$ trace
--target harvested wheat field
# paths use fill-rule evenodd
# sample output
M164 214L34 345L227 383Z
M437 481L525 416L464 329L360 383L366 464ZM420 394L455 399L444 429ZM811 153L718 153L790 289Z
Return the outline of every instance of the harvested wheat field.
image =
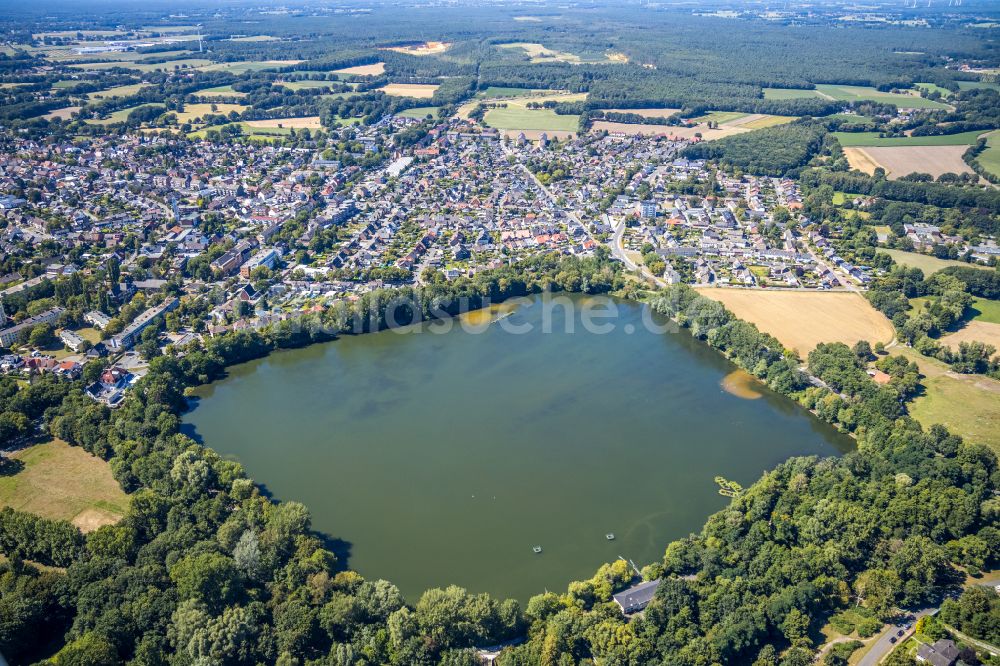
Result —
M79 111L82 108L79 106L71 106L54 110L41 116L46 119L60 119L67 120L71 119L73 114Z
M876 161L867 153L865 149L858 147L844 147L843 151L852 169L858 170L869 175L873 174L875 169L881 165Z
M978 341L990 344L1000 351L1000 324L973 320L967 323L960 329L941 338L939 342L957 350L960 342Z
M310 116L306 117L284 118L245 121L245 124L250 127L257 128L271 128L322 129L322 125L319 116Z
M668 118L673 115L680 112L680 109L672 108L647 108L625 109L619 108L617 109L606 109L607 113L631 114L647 117L657 117Z
M962 155L969 147L964 145L939 145L937 146L869 147L863 149L871 159L884 168L890 178L898 178L914 172L926 173L936 178L944 173L972 173L972 169L963 161Z
M610 133L621 133L627 135L641 135L645 136L658 135L678 136L677 130L685 129L676 126L653 124L645 124L623 123L604 121L594 121L591 126L594 131L606 131Z
M408 97L423 99L428 99L432 97L439 86L430 84L398 84L392 83L377 89L387 95L393 96Z
M835 292L739 289L731 288L700 288L697 292L721 302L738 317L755 324L761 330L774 336L786 347L804 357L820 342L842 342L852 345L859 340L888 343L894 338L894 332L891 322L872 307L861 294L850 292Z
M334 70L334 73L339 74L357 76L377 76L385 73L385 63L381 62L372 64L355 66Z

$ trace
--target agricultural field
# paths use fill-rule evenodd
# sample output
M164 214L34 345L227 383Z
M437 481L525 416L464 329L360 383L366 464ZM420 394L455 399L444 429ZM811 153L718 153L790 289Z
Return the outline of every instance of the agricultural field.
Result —
M111 113L107 118L99 119L89 119L85 121L87 124L104 125L125 122L131 112L139 108L148 107L154 107L165 108L165 105L161 103L149 103L118 110Z
M120 62L116 61L79 64L72 64L70 67L86 70L98 70L111 69L117 67L143 72L164 71L171 71L181 69L192 69L212 65L212 61L202 58L187 58L183 59L173 60L165 62L144 64L129 62Z
M486 113L485 122L488 126L498 129L509 130L527 130L576 132L579 125L579 115L559 115L550 109L530 109L515 107L492 109Z
M843 149L852 167L870 174L879 166L883 168L889 178L898 178L914 172L926 173L936 178L945 173L973 173L972 169L962 158L967 149L966 145L941 145L935 146L891 147L864 147L856 146Z
M400 46L386 47L382 49L410 55L419 56L436 55L447 51L450 47L452 43L440 41L428 41L420 44Z
M527 130L538 132L534 137L525 132L527 138L537 138L541 132L548 132L550 136L565 136L576 133L579 125L579 115L560 115L549 109L527 109L527 103L539 103L550 100L565 102L583 101L586 97L586 93L558 93L556 94L514 98L504 103L507 107L487 110L484 120L487 125L514 135L518 132ZM458 115L467 114L475 106L474 102L463 105Z
M1000 90L1000 83L977 81L957 81L956 83L960 90L965 90L981 88L990 88Z
M977 156L976 160L980 166L995 176L1000 177L1000 130L995 130L987 135L987 148Z
M53 440L30 446L11 455L20 462L20 469L8 474L0 475L0 505L35 514L51 519L61 519L70 521L85 532L116 522L124 515L128 507L128 498L113 477L109 465L99 458L59 440Z
M985 270L992 270L987 267L955 260L940 259L930 255L893 249L884 249L880 248L879 251L890 255L897 264L905 265L922 270L926 276L945 268L952 266L961 266L966 267L981 268Z
M818 91L811 89L777 88L764 88L763 90L765 99L776 100L801 99L804 98L825 98Z
M387 95L403 97L409 97L421 99L430 99L434 94L439 86L430 84L413 84L391 83L377 89Z
M949 97L952 93L947 89L932 83L924 82L920 82L913 84L918 88L924 91L931 92L939 92L943 98Z
M354 76L377 76L382 75L385 71L385 63L381 62L372 64L356 66L334 70L332 72L339 75Z
M338 85L336 81L310 80L299 80L297 81L275 81L275 83L291 90L296 90L320 88L327 88L334 85Z
M474 97L477 99L484 99L505 98L525 96L558 93L558 91L546 89L537 89L506 87L491 86L476 93Z
M427 107L417 107L404 110L397 115L404 117L420 119L424 119L429 114L436 118L437 118L438 110L442 107L432 106Z
M183 123L187 123L210 114L219 115L227 115L233 111L240 113L249 107L240 104L226 103L204 103L184 104L184 111L176 113L178 122Z
M739 112L717 111L713 111L703 115L689 119L698 123L706 122L715 122L720 124L730 123L746 116L750 114Z
M656 117L668 118L680 112L682 109L674 108L647 108L625 109L617 108L619 109L608 109L605 111L612 113L632 114L649 118L658 118Z
M202 89L192 94L202 97L244 97L248 94L233 90L232 85L225 85Z
M593 121L591 125L592 129L598 131L606 131L610 133L622 133L626 135L637 136L652 136L656 135L677 136L679 132L685 129L677 126L644 123L640 124L634 123L621 123L606 121Z
M859 146L864 147L903 147L926 146L966 146L975 144L982 131L970 131L961 133L946 135L898 137L881 137L875 132L837 132L833 133L843 147Z
M269 60L267 61L253 61L214 63L198 67L200 70L208 72L215 71L222 71L239 75L247 72L274 69L299 64L302 60Z
M721 302L739 318L752 322L761 330L774 336L786 347L795 351L803 358L820 342L842 342L852 345L859 340L888 343L894 338L894 330L890 321L871 306L861 294L850 292L827 292L800 290L763 290L716 288L700 288L699 293Z
M761 116L750 119L745 118L737 125L747 129L760 129L785 124L796 120L796 116L766 115L756 114Z
M139 83L131 84L114 87L88 94L87 97L91 101L131 96L134 95L144 88L148 87L150 84Z
M269 128L302 129L306 128L311 129L322 129L322 127L319 116L307 116L309 117L286 118L244 121L244 125L251 128Z
M941 343L957 351L960 343L964 342L979 341L991 345L996 349L1000 349L1000 323L993 323L975 319L965 323L961 328L940 338Z
M57 119L67 120L71 119L73 114L79 111L82 108L79 106L69 106L51 111L41 116L46 119Z
M922 377L920 381L925 390L908 405L909 414L926 426L939 423L944 425L967 440L987 445L995 452L1000 453L1000 382L980 375L966 375L955 373L944 363L922 355L912 348L898 345L887 350L892 354L900 354L917 363Z
M835 100L851 102L866 100L894 104L902 108L933 108L937 109L948 108L947 104L923 98L915 94L903 94L883 92L872 87L825 84L817 84L816 89L821 95Z

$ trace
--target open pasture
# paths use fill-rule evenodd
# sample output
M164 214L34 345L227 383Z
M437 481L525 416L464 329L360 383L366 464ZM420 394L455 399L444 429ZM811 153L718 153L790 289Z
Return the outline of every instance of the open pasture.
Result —
M194 93L192 93L200 97L245 97L247 94L243 92L239 92L234 90L231 85L225 85L221 86L217 86L200 90Z
M944 135L892 137L880 137L877 132L834 132L833 134L843 147L857 146L862 147L904 147L927 146L966 146L975 144L982 132L977 130L973 131Z
M135 83L109 88L105 90L90 93L86 96L90 101L126 97L134 95L144 88L148 87L148 84L140 83Z
M763 90L765 99L776 100L781 100L809 98L824 98L824 95L816 90L812 89L780 88L764 88Z
M995 176L1000 177L1000 129L987 134L987 148L975 158L981 166Z
M419 119L424 119L428 114L437 119L438 110L442 107L430 106L427 107L416 107L405 110L396 115L404 117Z
M60 440L53 440L30 446L11 455L22 467L9 475L0 475L0 506L9 506L17 510L33 513L46 518L68 520L85 532L116 522L124 515L128 507L128 498L115 480L107 463L78 447L73 447Z
M183 111L177 113L178 122L185 123L194 121L196 119L205 117L207 115L227 115L233 111L240 113L248 107L240 104L226 103L201 103L185 104Z
M200 71L212 72L216 72L220 71L235 74L241 74L252 71L259 71L284 67L299 64L302 60L270 60L266 61L248 61L217 63L213 63L199 67Z
M483 90L477 92L474 97L477 99L487 99L508 98L526 96L550 94L557 94L558 91L547 89L537 89L506 87L491 86Z
M738 317L753 323L761 330L774 336L786 347L794 350L803 358L820 342L842 342L852 345L859 340L888 343L894 338L894 331L891 322L871 306L862 295L851 292L835 292L714 288L701 288L698 292L722 303Z
M439 86L431 84L415 84L391 83L376 89L387 95L402 97L408 97L422 99L430 99L434 94Z
M931 255L894 249L885 249L881 248L877 251L888 254L898 264L920 269L927 276L942 269L952 266L959 266L977 268L981 268L985 270L993 270L988 267L956 260L940 259Z
M885 92L880 91L873 87L826 84L820 84L815 87L819 93L828 98L840 101L853 102L865 100L894 104L901 108L922 108L937 109L948 108L947 104L923 98L916 94L916 92L906 94Z

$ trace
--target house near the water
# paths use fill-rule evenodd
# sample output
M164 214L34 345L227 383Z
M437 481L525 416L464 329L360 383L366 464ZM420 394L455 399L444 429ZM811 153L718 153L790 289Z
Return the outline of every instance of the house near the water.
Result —
M654 597L656 591L661 582L658 578L657 580L640 583L614 595L613 599L620 607L624 614L629 614L638 612L644 609Z

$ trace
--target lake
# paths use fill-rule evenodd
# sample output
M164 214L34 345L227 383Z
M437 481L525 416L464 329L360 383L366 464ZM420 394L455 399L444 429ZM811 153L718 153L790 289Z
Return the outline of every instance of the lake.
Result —
M198 389L194 408L185 417L186 429L221 454L237 460L277 499L302 501L311 511L315 529L346 542L349 566L367 577L389 579L413 602L425 588L458 584L472 591L523 600L546 589L563 591L570 581L587 578L603 563L623 556L641 566L661 559L669 541L699 530L707 516L727 504L713 479L718 474L748 486L766 470L793 455L838 455L852 448L853 442L787 399L759 385L733 380L735 366L684 331L658 335L644 327L645 306L620 301L611 333L584 332L580 318L536 299L465 316L464 322L486 330L474 335L456 324L445 334L433 334L425 326L341 339L233 367L226 378ZM506 331L528 326L533 329L520 335ZM575 333L565 333L566 319L575 325ZM573 296L577 306L590 301Z

